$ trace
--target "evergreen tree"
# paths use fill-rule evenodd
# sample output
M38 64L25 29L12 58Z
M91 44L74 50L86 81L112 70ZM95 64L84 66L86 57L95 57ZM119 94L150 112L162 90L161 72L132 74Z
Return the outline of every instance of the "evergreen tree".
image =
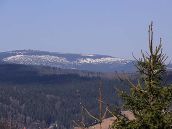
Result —
M166 68L165 61L167 58L165 54L163 54L162 49L161 39L160 38L160 43L157 47L153 48L153 25L152 22L149 28L149 53L144 54L142 51L142 58L138 59L137 62L136 66L140 75L140 79L139 79L137 84L134 84L129 81L130 85L131 85L130 92L131 93L127 93L123 91L120 94L124 102L124 109L130 111L134 114L135 118L134 120L130 120L126 117L122 115L118 115L116 123L115 121L113 127L115 129L172 129L172 112L170 111L170 107L172 100L172 88L170 85L166 85L164 82L164 76L166 73Z

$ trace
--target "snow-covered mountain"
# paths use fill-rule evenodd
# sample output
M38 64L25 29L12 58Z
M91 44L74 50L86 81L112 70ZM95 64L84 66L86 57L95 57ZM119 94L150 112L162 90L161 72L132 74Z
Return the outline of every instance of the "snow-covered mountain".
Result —
M133 64L131 60L128 60L120 58L105 55L89 54L71 54L52 52L41 51L31 50L14 50L16 51L1 52L0 54L0 58L1 62L6 63L22 64L31 65L42 65L46 66L57 67L65 69L73 69L84 70L101 72L105 72L124 71L132 71L133 69Z

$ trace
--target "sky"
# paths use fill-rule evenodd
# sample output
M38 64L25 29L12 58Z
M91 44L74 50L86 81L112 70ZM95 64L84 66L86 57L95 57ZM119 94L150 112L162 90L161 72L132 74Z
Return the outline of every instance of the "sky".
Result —
M128 59L132 59L132 53L138 58L140 54L140 50L146 51L148 44L148 26L152 20L154 23L154 28L155 44L159 43L159 38L162 37L164 51L169 57L171 61L172 57L172 0L0 0L0 51L6 51L24 49L44 50L48 51L68 53L85 53L110 55L116 57L120 57Z

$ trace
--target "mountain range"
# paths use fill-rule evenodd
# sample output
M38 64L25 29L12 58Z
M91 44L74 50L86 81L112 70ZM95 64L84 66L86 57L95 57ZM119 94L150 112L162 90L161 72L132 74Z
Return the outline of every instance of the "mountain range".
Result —
M59 68L63 69L67 69L82 70L96 72L134 72L137 70L136 69L134 65L135 61L134 60L124 59L122 58L105 55L93 54L77 54L65 53L53 52L34 50L16 50L12 51L0 52L0 63L11 64L18 64L29 65L46 66ZM167 69L171 71L172 69L172 64L168 64Z
M34 65L37 65L55 67L65 69L69 69L84 70L98 72L106 72L123 71L130 72L134 70L133 63L133 62L134 61L121 58L109 56L108 55L88 54L72 54L64 53L52 52L33 50L16 50L14 51L0 52L0 61L1 63L14 64Z

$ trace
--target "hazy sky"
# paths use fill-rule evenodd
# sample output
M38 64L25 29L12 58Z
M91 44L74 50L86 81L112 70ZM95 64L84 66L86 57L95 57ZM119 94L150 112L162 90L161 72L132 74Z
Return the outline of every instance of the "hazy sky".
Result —
M164 42L163 45L165 51L170 58L172 58L172 0L0 0L0 51L20 49L31 49L53 51L69 53L89 53L104 54L126 58L132 58L132 52L137 56L141 49L147 50L147 30L150 21L154 20L155 34L155 40L158 41L160 36L162 37Z

